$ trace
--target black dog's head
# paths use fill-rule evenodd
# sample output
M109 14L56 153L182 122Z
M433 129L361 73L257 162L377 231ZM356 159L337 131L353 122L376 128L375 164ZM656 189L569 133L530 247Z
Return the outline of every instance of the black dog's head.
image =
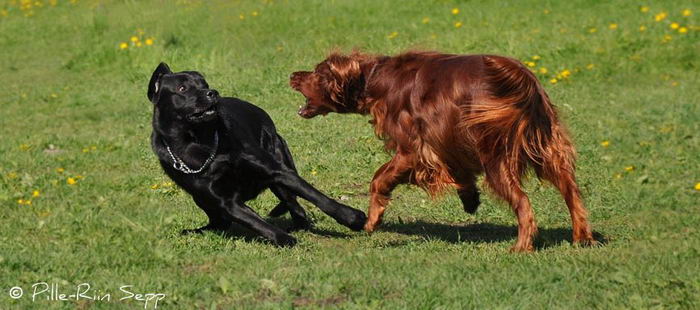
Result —
M161 113L165 113L181 121L185 121L191 123L200 123L214 120L217 116L215 105L219 99L219 95L216 90L210 89L204 78L200 73L193 71L186 71L173 73L165 62L160 64L153 73L149 83L147 95L149 99Z

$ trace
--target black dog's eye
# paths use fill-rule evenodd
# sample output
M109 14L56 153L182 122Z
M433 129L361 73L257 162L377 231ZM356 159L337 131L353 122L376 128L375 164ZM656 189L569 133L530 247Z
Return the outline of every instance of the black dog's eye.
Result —
M177 92L183 92L187 90L187 87L183 85L182 85L180 86L179 86L177 90L179 91Z

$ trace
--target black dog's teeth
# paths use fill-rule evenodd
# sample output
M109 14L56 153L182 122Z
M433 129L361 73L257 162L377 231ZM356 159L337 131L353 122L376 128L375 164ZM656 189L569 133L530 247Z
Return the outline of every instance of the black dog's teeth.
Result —
M215 112L216 111L212 108L205 111L192 114L191 118L199 118L201 117L213 115Z

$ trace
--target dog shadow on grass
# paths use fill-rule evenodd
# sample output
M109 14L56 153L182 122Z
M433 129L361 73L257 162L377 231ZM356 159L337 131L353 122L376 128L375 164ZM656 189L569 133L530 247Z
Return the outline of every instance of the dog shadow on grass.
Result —
M241 239L247 242L265 242L265 239L251 230L236 224L232 224L227 230L217 232L221 237L233 239ZM319 228L314 225L307 231L313 234L325 237L343 239L351 238L352 236L346 233ZM265 220L269 223L278 227L284 230L292 226L292 221L288 219L274 218L266 218ZM290 234L294 235L294 230Z
M429 222L418 220L413 222L403 223L390 222L382 224L379 229L382 230L406 235L419 236L427 239L440 240L446 242L455 244L462 243L496 243L508 241L516 242L517 236L517 226L486 223L476 223L463 225L454 223L448 224ZM546 228L540 227L537 235L534 240L534 245L536 249L544 249L559 245L563 242L572 242L572 235L573 233L571 228ZM594 239L602 245L607 243L605 236L597 232L593 232Z
M419 237L429 240L439 240L453 244L466 243L497 243L509 241L514 243L517 236L517 226L486 223L476 223L468 224L428 222L421 220L410 222L385 222L379 227L379 231L383 231ZM540 227L534 241L535 249L540 250L560 245L564 242L572 243L572 228L548 228ZM234 224L228 230L217 233L222 237L234 239L241 239L247 242L264 242L264 238L250 230ZM316 235L339 239L348 239L354 237L347 233L324 229L313 226L308 232ZM267 222L284 229L291 226L291 219L267 218ZM600 233L593 232L594 239L604 246L608 241L606 237ZM388 245L399 246L405 245L407 241L393 241Z

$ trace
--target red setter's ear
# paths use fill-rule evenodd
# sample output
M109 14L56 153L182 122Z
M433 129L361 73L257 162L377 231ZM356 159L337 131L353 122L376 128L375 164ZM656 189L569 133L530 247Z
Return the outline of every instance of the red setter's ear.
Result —
M308 77L312 72L306 71L297 71L299 72L294 72L290 77L290 86L294 89L298 91L301 91L301 85Z
M330 95L332 101L345 107L350 102L344 102L347 100L353 100L352 95L359 90L359 86L362 74L359 61L354 57L333 53L323 62L328 65L329 73L322 69L319 73L325 83L325 87Z

